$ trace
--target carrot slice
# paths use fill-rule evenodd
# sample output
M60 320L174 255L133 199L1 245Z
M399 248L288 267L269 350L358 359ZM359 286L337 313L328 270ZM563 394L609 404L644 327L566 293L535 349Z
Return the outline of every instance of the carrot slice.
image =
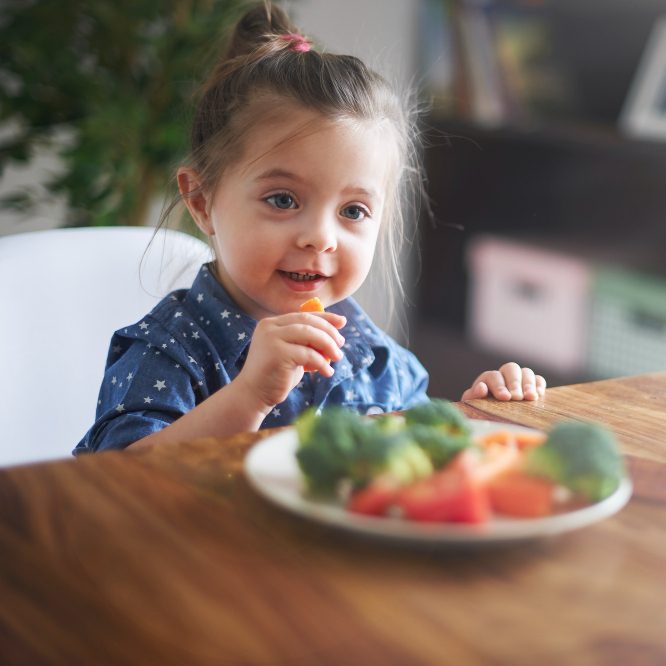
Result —
M497 513L515 517L528 518L534 518L553 514L554 495L553 495L555 484L548 480L527 475L519 471L513 471L493 479L488 486L488 492L492 509Z
M547 437L545 433L517 432L515 435L515 440L518 448L522 450L541 445L545 442Z
M298 307L301 312L323 312L324 309L323 305L318 297L313 297L303 303Z
M324 312L324 308L323 305L318 297L313 297L302 303L299 307L300 312ZM316 369L308 367L304 367L304 372L316 372ZM330 359L326 357L326 362L330 363Z
M513 446L523 450L542 444L545 440L547 436L543 433L535 432L514 432L502 430L496 430L481 436L477 440L478 444L485 447L495 444L501 444L507 446Z

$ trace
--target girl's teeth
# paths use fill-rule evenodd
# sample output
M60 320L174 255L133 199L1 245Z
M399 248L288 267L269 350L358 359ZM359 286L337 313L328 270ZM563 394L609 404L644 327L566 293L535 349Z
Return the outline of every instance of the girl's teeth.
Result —
M314 280L318 277L318 274L314 274L306 273L302 274L294 272L291 272L287 274L290 278L296 281L310 281Z

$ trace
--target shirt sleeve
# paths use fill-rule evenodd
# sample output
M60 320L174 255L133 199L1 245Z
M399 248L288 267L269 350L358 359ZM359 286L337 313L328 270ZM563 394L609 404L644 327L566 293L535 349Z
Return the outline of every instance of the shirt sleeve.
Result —
M155 330L148 339L129 339L116 335L112 340L110 354L99 395L95 422L74 450L74 454L124 448L144 437L162 429L193 408L199 401L198 394L203 383L199 364L177 344L169 342L171 336L161 336Z

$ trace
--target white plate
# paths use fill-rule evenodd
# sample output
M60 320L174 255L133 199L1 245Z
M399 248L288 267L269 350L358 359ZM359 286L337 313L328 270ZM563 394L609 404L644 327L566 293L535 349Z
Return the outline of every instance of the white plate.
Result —
M541 518L517 519L494 517L485 525L475 525L444 523L421 523L395 518L361 516L346 511L343 506L333 500L329 501L314 500L304 495L304 482L295 455L298 443L296 431L291 428L262 440L251 449L245 459L244 470L249 483L261 495L278 506L311 520L355 532L402 541L450 544L492 543L522 540L550 536L584 527L615 514L629 501L632 489L629 479L624 478L615 492L601 502L569 512ZM508 430L516 432L537 432L531 429L519 426L488 421L472 420L473 435L478 435L496 430Z

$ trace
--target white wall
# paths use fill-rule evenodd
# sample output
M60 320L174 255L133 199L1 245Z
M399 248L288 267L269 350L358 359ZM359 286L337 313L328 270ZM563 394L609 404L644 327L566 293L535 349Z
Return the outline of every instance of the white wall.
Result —
M399 86L409 84L416 70L417 52L418 12L419 0L293 0L282 3L297 24L307 36L315 40L316 46L331 52L351 54L360 58L368 65Z

